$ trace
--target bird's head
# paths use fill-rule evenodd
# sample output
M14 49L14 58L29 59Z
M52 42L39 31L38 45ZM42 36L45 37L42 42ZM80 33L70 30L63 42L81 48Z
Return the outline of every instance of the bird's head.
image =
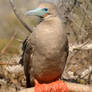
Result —
M26 15L31 16L38 16L44 18L50 15L52 15L52 16L57 14L56 8L55 5L54 5L51 3L41 3L38 8L34 9L35 10L30 10L26 12Z

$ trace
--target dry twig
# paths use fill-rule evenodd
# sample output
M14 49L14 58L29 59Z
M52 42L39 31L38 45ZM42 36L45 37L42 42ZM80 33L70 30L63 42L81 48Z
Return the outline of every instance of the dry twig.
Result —
M1 50L0 55L1 56L4 54L11 44L15 38L16 36L16 31L12 36L10 40L6 46Z
M8 63L4 62L6 63L0 61L0 65L11 65L9 66L16 65L20 65L17 63Z
M88 79L88 84L90 84L92 74L92 70L89 74Z
M88 41L83 43L80 47L74 48L72 49L77 51L74 52L73 51L69 60L70 62L75 55L76 57L76 55L80 50L81 49L89 43L89 39Z
M14 7L14 3L13 0L9 0L10 2L10 4L14 13L18 19L28 31L32 33L32 31L29 27L22 19L19 15L17 11L15 5Z

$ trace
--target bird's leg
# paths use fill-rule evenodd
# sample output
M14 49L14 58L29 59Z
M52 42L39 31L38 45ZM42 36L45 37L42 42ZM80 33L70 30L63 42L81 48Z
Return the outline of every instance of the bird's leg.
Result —
M29 88L31 87L30 81L30 77L28 76L26 76L26 87Z
M34 78L32 76L31 77L29 73L26 77L26 87L29 88L34 87Z

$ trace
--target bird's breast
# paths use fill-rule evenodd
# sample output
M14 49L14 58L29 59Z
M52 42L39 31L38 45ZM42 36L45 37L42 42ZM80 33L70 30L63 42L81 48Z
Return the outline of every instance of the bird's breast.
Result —
M56 75L57 77L60 73L61 75L61 71L63 70L63 67L61 67L61 62L63 65L63 60L62 62L61 58L63 54L62 55L62 51L64 47L64 39L61 32L54 31L56 29L53 29L53 31L50 31L49 29L45 29L45 31L43 28L43 31L36 30L38 31L35 33L34 32L33 39L34 37L33 42L34 44L33 45L34 49L32 61L33 61L33 67L35 70L35 74L39 75L40 76L44 76L42 75L47 76L49 76L48 78L50 77L51 79L50 75L49 77L50 73L54 79Z
M35 50L39 52L39 54L43 54L48 56L49 54L50 58L52 55L54 57L58 54L60 54L61 49L63 49L64 42L65 38L64 33L63 34L62 29L58 28L57 29L55 25L54 28L52 25L52 27L49 25L45 26L44 25L41 29L41 27L37 28L38 29L34 32L33 37L33 41Z

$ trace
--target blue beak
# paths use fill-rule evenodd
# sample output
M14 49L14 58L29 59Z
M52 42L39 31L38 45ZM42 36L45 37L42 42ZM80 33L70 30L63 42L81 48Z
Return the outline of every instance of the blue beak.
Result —
M26 13L27 16L43 16L44 14L44 13L41 8L38 8L34 10L30 10L27 12Z
M27 12L26 13L27 16L43 16L47 13L49 12L47 11L43 11L45 10L41 8L37 8L33 10L30 10Z

